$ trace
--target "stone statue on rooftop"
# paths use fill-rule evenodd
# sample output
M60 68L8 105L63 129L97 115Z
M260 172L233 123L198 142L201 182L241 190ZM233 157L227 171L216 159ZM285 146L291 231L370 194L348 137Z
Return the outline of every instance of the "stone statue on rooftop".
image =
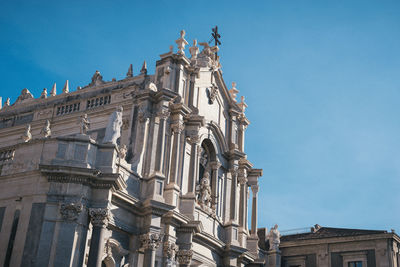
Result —
M109 143L116 144L117 140L120 136L121 135L122 117L122 113L123 109L120 105L111 115L109 118L108 124L106 129L105 136L103 140L103 143Z
M90 122L88 118L87 114L86 114L82 115L82 116L79 121L80 127L80 133L86 135L88 130L90 129Z
M274 250L278 251L279 250L280 238L281 236L279 231L278 230L278 226L276 223L275 226L271 228L268 235L270 250Z
M127 146L124 144L120 146L119 149L119 156L121 159L125 159L127 151Z

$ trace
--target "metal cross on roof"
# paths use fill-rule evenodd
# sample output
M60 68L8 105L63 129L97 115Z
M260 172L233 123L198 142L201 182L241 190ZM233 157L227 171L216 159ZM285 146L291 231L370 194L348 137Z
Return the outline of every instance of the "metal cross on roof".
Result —
M215 28L212 28L212 36L215 42L216 47L217 45L221 45L221 43L219 39L220 37L221 39L221 35L218 32L218 26L215 26Z

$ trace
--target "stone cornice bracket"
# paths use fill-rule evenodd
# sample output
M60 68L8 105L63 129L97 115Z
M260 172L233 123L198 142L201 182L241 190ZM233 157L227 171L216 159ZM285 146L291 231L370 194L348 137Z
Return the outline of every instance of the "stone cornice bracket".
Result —
M93 225L94 226L101 227L105 227L108 225L109 219L109 212L108 208L90 208L89 211L90 220Z
M179 264L190 264L193 256L193 250L189 249L191 250L179 250L177 253L177 260Z
M166 240L163 244L163 252L165 257L171 260L175 260L176 254L178 251L179 250L178 247L175 242L167 241Z
M161 237L159 234L155 233L145 233L147 234L143 234L140 236L141 246L142 248L146 250L147 249L155 250L160 246L161 242Z
M63 219L63 220L71 222L77 220L79 216L83 209L83 205L80 203L62 203L60 207L60 213Z

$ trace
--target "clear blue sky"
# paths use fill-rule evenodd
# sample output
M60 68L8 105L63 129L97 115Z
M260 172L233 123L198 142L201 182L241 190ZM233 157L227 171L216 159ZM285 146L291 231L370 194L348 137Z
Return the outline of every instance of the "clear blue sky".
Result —
M241 95L245 95L249 106L246 113L252 124L247 129L246 148L249 160L258 168L264 169L259 196L259 225L270 227L277 222L282 230L310 226L316 223L325 226L400 230L400 193L400 1L308 1L302 0L266 1L35 1L2 0L0 4L0 95L14 100L26 86L37 98L44 87L49 89L55 81L60 91L66 79L70 80L71 89L88 84L95 70L100 70L106 80L124 78L130 63L139 72L143 60L147 60L151 73L158 55L166 52L178 37L180 29L185 29L187 40L209 41L210 29L218 24L222 37L220 53L226 84L236 81Z

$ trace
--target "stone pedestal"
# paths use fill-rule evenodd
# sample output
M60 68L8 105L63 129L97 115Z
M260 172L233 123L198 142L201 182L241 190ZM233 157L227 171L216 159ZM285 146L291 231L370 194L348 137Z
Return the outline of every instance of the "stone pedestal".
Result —
M268 256L268 261L267 266L270 267L280 267L281 265L281 252L276 250L271 250L267 252Z

